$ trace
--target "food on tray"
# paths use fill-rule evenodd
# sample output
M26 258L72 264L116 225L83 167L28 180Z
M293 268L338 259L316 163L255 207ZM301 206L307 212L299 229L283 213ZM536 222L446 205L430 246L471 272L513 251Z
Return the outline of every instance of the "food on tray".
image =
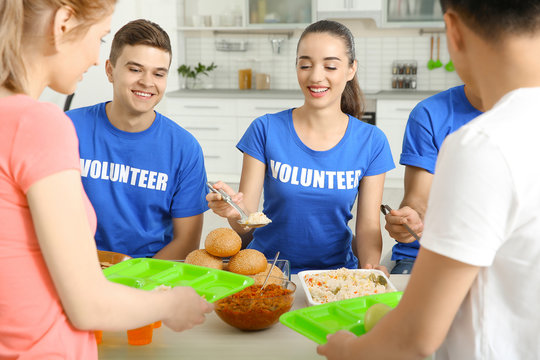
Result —
M159 292L162 291L167 291L171 289L173 287L165 285L164 285L160 285L156 287L151 291L155 291Z
M365 313L364 320L364 327L366 332L370 331L374 327L392 308L386 304L382 303L376 303L369 307Z
M264 254L254 249L245 249L240 251L230 259L228 266L228 270L235 273L246 275L254 275L261 272L265 270L267 266L267 260Z
M254 285L262 285L264 282L271 267L272 270L269 278L267 282L267 285L274 283L275 284L280 284L283 279L287 279L286 277L279 267L275 266L272 269L272 264L268 263L266 269L262 272L256 274L252 276L255 281Z
M220 270L224 269L223 268L223 262L221 258L209 254L206 250L202 249L198 249L193 251L186 256L185 262L189 264L203 266Z
M101 261L103 262L100 262L101 269L104 269L109 267L113 265L112 263L105 261Z
M261 292L261 285L252 285L237 293L216 302L215 307L215 311L222 320L232 326L242 330L258 330L268 328L277 322L282 314L290 310L294 300L295 285L291 281L285 280L280 280L280 284L273 284L267 285Z
M219 228L211 231L207 236L205 242L205 247L206 251L212 255L220 257L229 257L234 255L240 251L242 243L240 236L233 230L229 228Z
M262 212L256 212L250 214L245 222L245 224L267 224L271 222L271 220Z
M343 268L305 275L304 281L314 302L321 304L334 301L348 299L368 295L389 292L395 290L387 288L387 280L382 276L377 276L368 271L356 271Z
M127 255L120 253L108 251L98 250L97 249L98 259L100 263L101 269L104 269L121 262L126 260L131 259L131 257Z

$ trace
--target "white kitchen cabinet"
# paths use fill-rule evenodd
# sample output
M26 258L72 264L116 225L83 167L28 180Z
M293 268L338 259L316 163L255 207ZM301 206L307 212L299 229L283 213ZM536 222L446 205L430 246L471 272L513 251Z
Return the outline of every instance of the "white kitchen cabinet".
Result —
M297 107L303 104L303 99L279 99L215 98L210 97L200 98L190 98L167 97L167 115L173 120L194 135L202 147L208 179L212 181L222 180L227 182L238 183L240 178L242 162L242 153L237 149L236 145L254 119L267 113L273 113L293 107Z
M204 156L206 169L209 180L214 181L220 180L231 181L230 175L240 174L241 164L241 157L235 147L237 136L236 101L228 99L210 98L183 98L167 97L167 113L169 117L195 136L202 148Z
M406 125L409 115L412 110L420 100L384 100L377 100L377 118L376 122L378 127L385 133L389 142L393 158L396 168L390 171L386 175L385 187L403 188L404 166L400 165L399 161L402 149L402 143Z
M425 27L436 28L444 28L443 16L439 0L383 0L382 22L382 26L387 28L406 27L421 28Z
M176 114L183 115L206 116L235 116L236 112L236 103L228 99L216 98L180 98L168 97L167 100L172 102L169 106L171 111L172 111Z
M371 18L375 21L377 25L380 25L382 17L382 5L383 0L317 0L317 19L336 18L334 19L349 18Z
M179 0L179 4L178 8L179 14L179 26L183 29L192 29L211 30L221 28L243 28L245 25L245 12L246 8L245 3L246 0L230 0L226 1L218 0Z
M192 134L199 140L235 140L237 136L237 119L233 116L229 117L225 116L215 117L217 116L205 116L184 114L182 115L178 115L178 123Z
M221 180L226 182L235 183L239 182L239 178L241 171L242 157L240 152L236 148L236 139L234 140L199 140L203 151L208 180L213 181Z
M248 0L248 19L247 23L248 27L282 27L295 26L304 27L314 21L314 4L313 0Z
M259 99L255 100L251 99L239 99L237 108L238 110L238 139L240 139L254 119L262 115L270 113L275 113L286 109L298 107L302 105L304 101L303 99Z
M372 11L381 10L381 2L372 0L319 0L317 3L317 10L320 12L348 11Z
M237 30L244 31L254 29L290 29L303 28L315 19L315 0L229 0L225 1L219 0L179 0L179 26L181 30L222 30L226 31Z

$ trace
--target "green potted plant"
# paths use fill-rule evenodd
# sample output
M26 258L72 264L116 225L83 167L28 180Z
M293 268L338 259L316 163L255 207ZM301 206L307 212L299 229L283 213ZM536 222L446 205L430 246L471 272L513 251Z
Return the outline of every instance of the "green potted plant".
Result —
M204 65L199 62L196 66L193 66L184 64L180 65L177 69L178 74L180 75L185 82L187 88L194 89L201 88L202 86L200 79L200 75L208 76L209 72L217 68L217 66L213 62L209 65Z

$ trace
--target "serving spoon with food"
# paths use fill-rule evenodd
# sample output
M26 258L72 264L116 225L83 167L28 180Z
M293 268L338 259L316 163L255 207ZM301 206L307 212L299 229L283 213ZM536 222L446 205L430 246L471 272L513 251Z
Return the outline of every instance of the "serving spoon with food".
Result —
M240 225L251 228L258 228L266 225L270 222L261 223L249 222L249 217L231 198L226 192L221 189L214 189L212 182L207 182L207 185L210 190L220 195L222 199L239 212L241 218L237 221Z

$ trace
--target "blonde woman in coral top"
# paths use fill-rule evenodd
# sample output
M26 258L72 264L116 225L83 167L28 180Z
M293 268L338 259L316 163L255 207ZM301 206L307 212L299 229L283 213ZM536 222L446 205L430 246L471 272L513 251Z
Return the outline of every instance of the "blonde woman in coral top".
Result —
M96 216L81 185L77 139L72 123L57 106L36 101L46 86L65 94L73 93L83 73L91 66L97 64L101 39L109 32L115 0L1 0L0 5L0 166L0 358L42 358L97 359L97 351L92 329L115 330L135 328L160 320L177 332L203 322L212 307L191 288L179 287L163 292L146 292L108 282L101 271L93 238L96 226Z

